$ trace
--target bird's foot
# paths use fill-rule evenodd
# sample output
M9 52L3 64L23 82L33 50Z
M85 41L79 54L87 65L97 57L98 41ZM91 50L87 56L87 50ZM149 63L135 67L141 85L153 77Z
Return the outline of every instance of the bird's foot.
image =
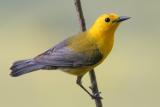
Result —
M104 99L100 96L101 92L98 92L91 95L92 100L93 99L100 99L98 100ZM93 93L93 88L91 87L89 87L92 91Z
M93 99L97 99L99 100L104 99L98 94L100 94L99 91L98 93L92 94L91 97Z

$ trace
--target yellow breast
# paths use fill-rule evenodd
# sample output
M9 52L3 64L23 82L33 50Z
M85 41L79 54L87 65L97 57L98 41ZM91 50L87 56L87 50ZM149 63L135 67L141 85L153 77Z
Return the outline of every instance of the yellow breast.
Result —
M102 54L103 56L103 60L102 61L106 58L112 49L114 41L114 33L110 32L107 33L103 32L105 33L99 32L100 33L93 32L96 30L92 30L94 31L89 32L91 37L95 39L96 44L98 48Z

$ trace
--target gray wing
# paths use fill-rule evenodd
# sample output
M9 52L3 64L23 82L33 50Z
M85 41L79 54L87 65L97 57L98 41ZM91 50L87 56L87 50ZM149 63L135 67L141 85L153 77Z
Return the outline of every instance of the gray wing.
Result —
M38 56L34 58L36 62L40 63L41 64L45 65L49 67L64 68L73 68L85 66L90 66L96 64L102 59L102 55L98 49L97 48L93 50L94 49L89 50L85 50L85 52L77 53L67 47L67 45L68 45L66 41L64 41L59 44L55 46L56 47L50 49ZM90 54L88 55L87 53L89 52Z

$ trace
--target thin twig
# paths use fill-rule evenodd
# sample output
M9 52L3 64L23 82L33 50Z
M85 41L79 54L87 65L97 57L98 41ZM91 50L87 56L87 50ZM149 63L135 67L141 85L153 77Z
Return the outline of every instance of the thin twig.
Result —
M96 107L102 107L103 106L102 103L101 99L99 98L101 98L100 95L98 88L96 77L94 70L93 68L89 73L91 82L92 93L95 94L97 94L97 97L100 97L97 99L95 99Z
M82 31L86 31L85 19L84 18L82 9L81 5L81 1L79 0L74 0L76 8L78 14L79 20L81 26L80 26ZM91 86L93 95L97 94L97 97L100 97L98 88L97 84L96 77L94 70L92 70L89 72L90 76ZM102 102L100 98L96 98L98 99L95 99L96 107L102 107Z
M74 0L75 2L76 9L77 11L80 24L80 27L82 31L86 31L86 26L84 17L81 5L81 1L79 0Z

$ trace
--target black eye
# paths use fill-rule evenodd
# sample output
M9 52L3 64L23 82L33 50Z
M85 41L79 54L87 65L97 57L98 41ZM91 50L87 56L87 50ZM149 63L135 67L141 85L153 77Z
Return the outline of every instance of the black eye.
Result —
M105 22L110 22L110 18L105 18Z

